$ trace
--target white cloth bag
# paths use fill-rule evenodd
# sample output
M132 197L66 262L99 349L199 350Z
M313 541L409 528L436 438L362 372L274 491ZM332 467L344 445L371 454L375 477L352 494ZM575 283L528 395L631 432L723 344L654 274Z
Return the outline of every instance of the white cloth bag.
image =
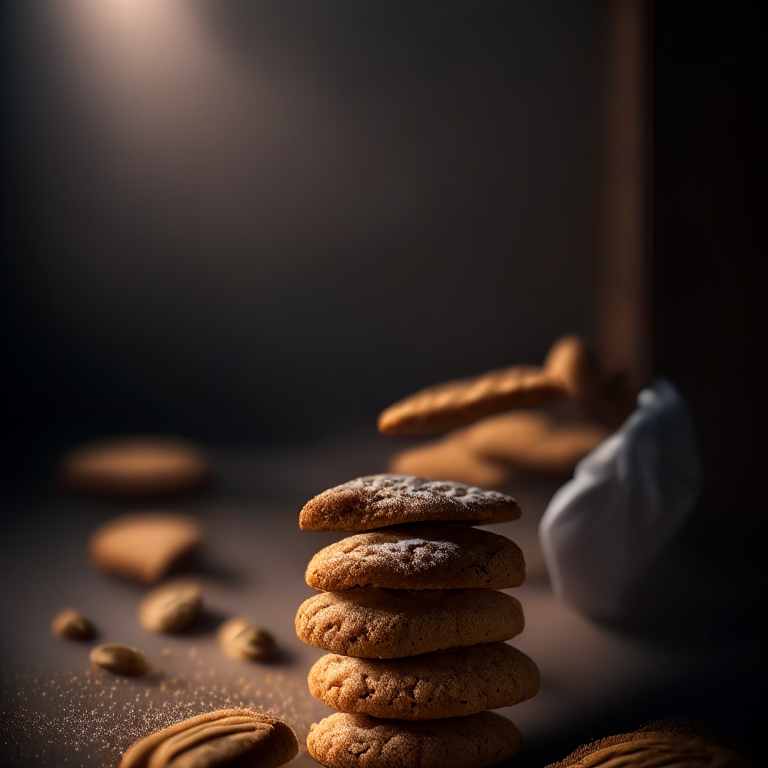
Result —
M540 523L539 536L554 591L562 600L581 613L596 618L621 618L626 610L626 596L673 537L693 509L700 492L703 476L692 416L681 394L671 382L657 377L650 387L641 391L637 398L637 407L618 430L577 464L573 479L560 488L551 500Z

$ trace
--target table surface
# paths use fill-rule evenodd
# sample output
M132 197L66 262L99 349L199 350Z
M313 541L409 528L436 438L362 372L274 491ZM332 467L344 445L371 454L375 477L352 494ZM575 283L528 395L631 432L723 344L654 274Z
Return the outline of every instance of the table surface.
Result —
M311 724L332 712L309 695L305 681L309 667L323 652L299 641L292 628L297 607L314 592L303 582L304 569L314 553L345 534L299 531L297 517L304 502L324 489L360 475L384 471L394 444L375 435L353 432L330 436L312 446L268 451L213 451L217 482L199 495L151 505L75 498L47 489L14 497L7 505L0 554L2 637L0 641L0 729L1 765L116 766L124 749L138 737L179 719L218 707L243 705L282 716L295 730L302 745ZM543 687L534 699L498 712L512 718L524 734L526 748L511 764L519 768L547 765L591 739L633 729L648 720L672 716L695 717L730 731L755 751L765 712L761 695L765 669L757 627L760 571L750 543L731 536L731 546L683 534L647 578L645 609L634 625L608 627L581 616L553 595L537 538L538 521L561 480L520 477L507 488L521 503L523 518L491 529L518 541L526 556L528 576L525 586L509 591L523 602L527 629L513 642L540 666ZM99 524L119 514L146 508L180 510L200 518L208 533L195 574L204 588L205 617L193 630L181 635L152 635L137 624L136 609L145 589L99 574L84 557L87 538ZM69 604L78 608L98 626L98 642L122 642L144 649L154 670L143 678L122 678L90 671L88 644L53 637L48 626L54 613ZM281 658L267 665L226 659L215 641L215 628L226 616L243 615L273 632L281 648ZM292 765L299 768L316 764L303 748Z

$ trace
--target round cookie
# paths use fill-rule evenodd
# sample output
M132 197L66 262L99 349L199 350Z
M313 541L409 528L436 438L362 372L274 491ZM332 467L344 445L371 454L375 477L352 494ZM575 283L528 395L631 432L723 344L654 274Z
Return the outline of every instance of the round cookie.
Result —
M522 738L518 729L510 720L492 712L484 712L466 717L418 722L380 720L364 715L336 713L311 726L306 747L313 758L328 768L460 768L484 768L505 762L518 753L522 746Z
M135 497L163 495L193 491L204 485L210 478L210 462L204 451L195 444L175 438L155 436L134 436L92 442L73 449L62 460L59 467L59 480L67 490L86 495L117 497Z
M455 590L414 592L371 589L356 589L342 592L324 592L308 599L299 608L295 622L297 636L307 643L335 653L364 658L398 658L423 654L456 647L508 640L524 630L523 610L517 599L505 593L492 590Z
M488 372L477 377L447 382L422 390L391 406L381 413L378 420L378 429L381 434L423 436L437 434L471 423L488 415L513 409L538 406L562 400L568 396L568 388L561 379L553 377L540 368L529 366L516 366L509 368Z
M506 643L491 643L464 648L458 648L408 658L380 660L356 658L332 654L321 657L310 670L308 682L313 696L337 711L389 719L394 718L415 721L465 716L486 710L512 706L533 697L539 690L540 680L538 668L529 657Z
M389 469L392 473L418 476L426 479L437 480L444 479L484 487L498 487L508 481L513 470L507 465L497 461L491 460L472 452L468 444L466 430L457 430L438 440L406 449L394 455L389 462Z
M395 527L353 535L323 549L312 558L305 573L308 586L325 591L336 591L362 587L418 590L483 588L502 589L520 586L525 581L525 564L522 550L507 537L464 525L446 524Z
M578 748L563 760L550 764L546 768L623 768L630 765L634 768L657 768L661 766L673 766L679 768L756 768L756 764L745 756L744 747L731 735L703 722L686 718L669 718L649 722L632 732L620 734L598 740Z
M458 521L476 524L488 524L505 522L519 518L521 511L516 501L511 497L496 491L486 490L460 483L447 481L430 481L409 475L382 474L361 477L327 490L311 499L300 512L299 525L302 530L327 530L360 531L407 523L435 521Z
M134 743L124 754L119 768L163 768L167 766L209 766L230 764L276 768L293 759L298 752L298 742L295 734L289 726L277 718L241 709L226 709L206 713L183 721L149 735Z
M190 556L203 540L203 529L197 521L185 515L167 512L147 512L125 515L111 520L96 530L89 541L89 558L96 567L107 573L124 577L147 585L156 583Z

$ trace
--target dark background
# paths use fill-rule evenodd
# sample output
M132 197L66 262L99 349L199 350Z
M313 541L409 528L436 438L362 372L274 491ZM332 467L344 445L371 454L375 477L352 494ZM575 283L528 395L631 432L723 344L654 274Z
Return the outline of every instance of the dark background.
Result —
M249 0L148 4L117 2L10 3L3 9L9 82L6 142L12 168L8 250L12 419L22 443L79 439L113 432L170 431L217 443L260 444L311 439L349 422L373 426L379 410L425 384L520 362L540 363L551 342L563 332L591 333L598 108L605 9L600 2L455 3L253 2Z
M8 473L12 480L74 441L114 432L169 431L221 444L268 445L313 440L346 423L372 426L379 410L422 385L517 362L538 363L557 334L573 331L595 336L599 206L597 201L608 4L596 2L465 4L252 3L239 0L162 4L77 2L8 2L2 4L4 211L2 333ZM714 503L756 503L763 450L762 384L764 208L765 60L757 3L657 3L651 10L652 256L648 265L652 369L673 379L695 407Z
M310 446L298 495L329 472L311 448L355 425L375 439L375 417L384 406L425 384L519 362L539 363L554 337L571 330L593 336L598 313L599 183L608 2L423 3L259 2L228 0L175 3L86 0L61 2L3 2L5 221L3 257L3 349L7 451L3 490L47 482L57 453L78 440L119 432L168 431L214 445L254 449L267 470L270 447ZM757 3L659 2L651 11L652 110L651 257L648 268L652 368L676 382L694 408L707 470L705 501L687 533L702 559L694 596L714 589L707 617L738 650L738 639L757 647L755 612L764 578L762 538L764 287L764 49ZM552 760L584 740L634 727L651 712L704 715L749 739L757 738L765 660L734 652L713 663L717 685L709 673L640 702L638 694L572 734L552 734ZM13 519L32 537L36 517ZM70 500L66 513L84 529L85 523Z

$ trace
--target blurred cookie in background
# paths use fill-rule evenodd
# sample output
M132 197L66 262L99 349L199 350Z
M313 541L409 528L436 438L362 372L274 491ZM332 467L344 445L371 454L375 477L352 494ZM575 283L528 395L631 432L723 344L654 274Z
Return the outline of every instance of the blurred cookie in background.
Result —
M378 427L381 434L421 436L448 431L443 438L400 451L391 459L390 472L415 475L431 479L454 480L484 487L500 488L519 472L567 477L572 474L577 463L611 435L634 409L636 395L625 373L606 373L598 358L582 337L569 334L559 337L550 347L542 367L520 366L489 372L477 377L447 382L426 388L385 409L379 417Z
M88 544L88 556L93 565L103 572L147 585L156 584L168 574L189 562L204 539L203 526L190 516L172 512L139 512L117 517L100 526L92 535Z
M744 748L732 735L703 722L685 718L668 718L647 723L634 731L604 738L582 746L561 761L551 764L546 768L618 768L623 765L635 768L661 768L665 766L679 768L756 768L756 764L746 756Z
M211 480L211 462L206 452L196 444L178 438L163 436L127 436L90 442L74 448L63 457L58 467L58 478L62 487L71 492L91 496L116 497L146 497L186 493L200 489Z
M464 439L469 450L479 460L505 463L517 469L529 472L566 476L572 473L576 464L612 434L606 427L591 421L560 421L541 411L515 411L480 421L468 429Z
M396 474L413 475L430 480L450 480L488 488L498 488L508 482L513 474L512 468L507 464L491 459L483 457L472 451L469 444L467 429L455 431L443 438L403 450L392 457L389 464L389 471Z
M562 382L567 389L570 397L579 401L587 400L595 395L600 377L600 368L596 357L581 337L574 335L567 335L557 339L548 352L544 362L544 370L546 374Z
M556 340L547 354L544 364L544 371L551 377L562 382L567 388L569 395L568 400L564 402L563 414L572 417L593 420L612 430L617 429L634 409L638 388L631 385L630 378L626 371L607 371L591 348L583 338L575 335L565 335Z

